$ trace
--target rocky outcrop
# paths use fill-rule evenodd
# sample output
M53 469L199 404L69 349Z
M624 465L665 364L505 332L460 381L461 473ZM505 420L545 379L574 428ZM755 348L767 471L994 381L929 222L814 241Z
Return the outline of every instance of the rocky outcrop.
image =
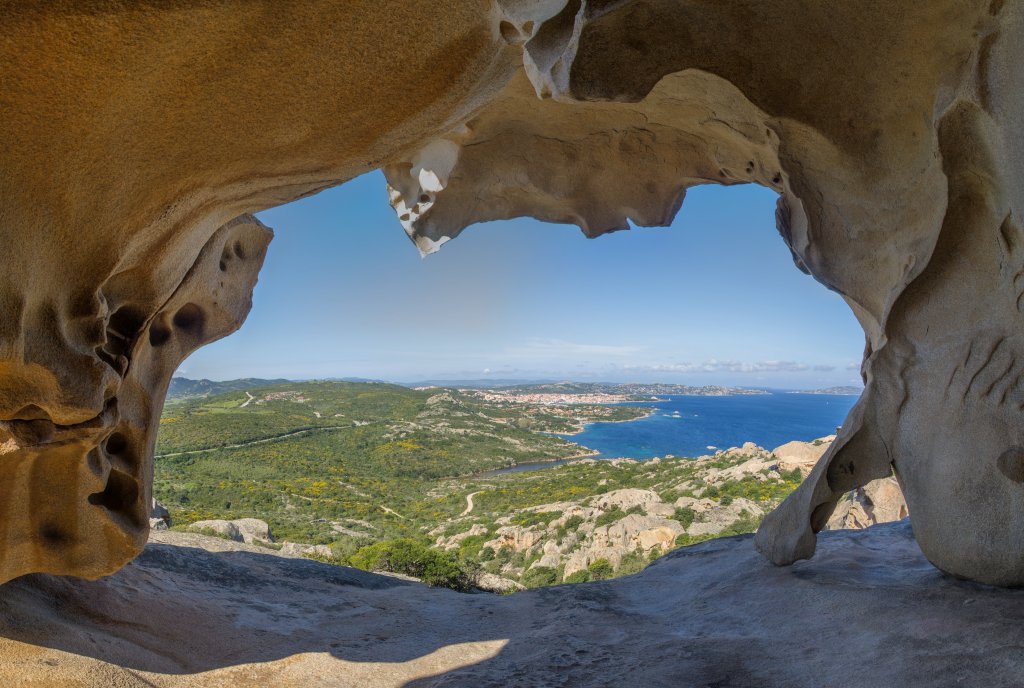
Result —
M498 593L504 593L513 592L526 589L522 585L515 581L510 579L487 573L483 573L478 576L476 584L482 590Z
M832 435L809 442L792 441L775 448L771 453L774 457L779 469L783 471L790 471L798 469L805 473L809 473L819 461L822 456L835 440L836 436Z
M922 555L905 522L862 530L823 533L817 558L790 568L774 568L756 554L749 535L678 549L637 575L611 581L524 591L509 595L464 594L307 560L286 558L244 544L186 533L162 532L134 563L111 577L94 582L41 575L27 576L0 588L0 686L152 686L158 688L328 686L334 688L460 686L746 686L798 688L822 686L822 657L843 685L930 688L977 685L999 688L1018 685L1024 664L1019 648L1024 642L1024 593L965 584L937 572Z
M151 506L149 523L151 530L160 530L169 528L172 524L170 514L166 507L159 503L154 499Z
M472 537L483 541L468 550L484 568L508 577L519 577L531 569L545 568L560 572L562 581L604 559L616 575L638 571L651 559L682 545L728 534L750 533L801 477L808 474L836 437L828 436L808 442L794 441L770 451L750 442L695 459L654 459L643 464L651 468L650 477L665 469L664 478L654 478L657 489L621 488L572 501L541 504L500 516L492 523L493 514L463 514L436 527L430 534L436 537L435 546L450 552L459 548ZM894 477L877 480L844 496L826 528L856 529L907 518L908 509ZM675 473L677 462L686 467L682 473ZM636 465L636 460L607 462ZM444 535L449 529L461 532Z
M316 545L288 542L284 542L279 551L284 555L328 559L334 557L331 547L327 545Z
M496 536L493 540L487 542L485 546L490 547L495 550L506 548L516 551L526 550L532 547L538 543L542 537L541 533L533 529L520 526L504 526L498 529Z
M851 528L862 528L881 523L905 519L909 514L907 505L896 479L891 477L874 481L853 491L841 500L828 522L827 529Z
M375 168L384 168L398 220L423 252L430 252L474 222L525 215L579 225L589 237L635 225L667 224L693 184L757 182L778 192L777 225L797 264L846 300L865 330L864 394L803 486L761 527L757 546L776 564L812 555L816 536L844 494L896 472L924 552L940 568L964 577L1002 585L1024 585L1024 441L1018 420L1024 401L1024 336L1022 332L1024 101L1024 6L1000 0L935 0L905 5L807 2L517 1L386 4L248 2L142 5L81 2L18 3L0 17L0 71L4 115L0 122L0 229L5 259L0 296L0 581L34 570L96 577L116 570L142 549L148 527L153 434L170 373L191 350L239 326L270 234L247 214L310 194ZM266 32L268 16L288 31Z
M255 518L242 518L230 521L222 520L206 520L194 522L188 525L187 529L191 532L205 533L210 532L234 541L252 544L257 542L270 543L274 542L269 526L266 522Z

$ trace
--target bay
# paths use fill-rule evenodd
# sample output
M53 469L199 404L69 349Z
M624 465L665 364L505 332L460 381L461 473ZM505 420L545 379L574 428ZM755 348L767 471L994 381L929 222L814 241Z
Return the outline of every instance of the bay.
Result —
M652 402L632 402L628 405L650 406L653 414L637 420L618 423L599 422L588 424L582 433L561 436L598 452L597 458L623 458L645 459L668 455L692 457L711 454L716 450L737 446L749 441L769 449L793 440L807 441L835 433L857 400L857 396L777 392L756 395L706 396L669 395Z

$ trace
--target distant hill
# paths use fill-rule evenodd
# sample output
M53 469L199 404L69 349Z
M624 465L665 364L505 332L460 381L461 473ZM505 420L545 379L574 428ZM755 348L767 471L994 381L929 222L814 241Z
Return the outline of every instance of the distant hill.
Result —
M598 393L632 395L639 396L662 395L724 396L735 395L753 395L768 394L765 390L714 385L696 386L662 383L609 383L605 382L589 383L565 381L564 382L529 384L520 384L498 387L500 389L529 394L594 394Z
M167 399L179 399L199 397L205 397L248 389L287 383L287 379L267 379L249 378L224 381L213 381L206 379L194 380L182 377L173 377L170 383L167 395Z
M849 386L837 386L827 388L801 391L797 393L812 394L837 395L858 396L862 393L863 389L862 387Z

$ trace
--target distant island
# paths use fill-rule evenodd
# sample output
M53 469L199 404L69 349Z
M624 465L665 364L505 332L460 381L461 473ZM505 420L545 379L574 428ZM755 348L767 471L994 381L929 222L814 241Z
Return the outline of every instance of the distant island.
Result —
M663 383L615 383L603 382L589 383L565 381L564 382L523 384L500 386L491 389L520 394L598 394L630 396L635 398L656 395L722 396L741 395L756 395L769 394L766 390L714 385L698 386Z
M863 392L863 387L847 386L836 386L827 388L794 392L795 393L810 394L833 395L858 396Z

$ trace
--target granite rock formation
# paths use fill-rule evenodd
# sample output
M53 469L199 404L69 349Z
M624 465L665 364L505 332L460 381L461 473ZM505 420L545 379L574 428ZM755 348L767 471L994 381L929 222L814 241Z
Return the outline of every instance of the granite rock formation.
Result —
M0 686L107 686L177 688L220 686L401 687L612 686L698 686L819 687L826 672L844 686L954 687L961 686L1019 687L1022 672L1024 592L979 586L943 575L926 561L905 522L823 534L819 556L790 568L773 567L755 553L748 536L721 539L676 550L636 575L612 581L530 590L509 595L466 594L326 564L271 554L249 545L194 534L160 531L138 559L110 578L94 582L43 575L28 576L0 587Z
M1002 585L1024 585L1024 438L1019 421L1024 402L1023 331L1024 95L1024 7L1015 0L934 0L926 3L657 0L459 0L439 11L428 3L273 2L164 4L81 1L52 4L14 3L0 16L0 235L5 246L0 298L0 581L32 570L98 576L115 570L140 550L146 533L153 423L169 377L181 355L240 324L268 234L251 219L232 220L383 167L399 220L422 251L428 253L475 221L524 215L577 224L589 235L671 220L690 185L755 182L778 191L777 226L797 265L843 296L865 329L864 393L835 442L799 490L764 522L756 544L775 564L807 558L841 495L896 472L924 553L938 567L959 576Z

